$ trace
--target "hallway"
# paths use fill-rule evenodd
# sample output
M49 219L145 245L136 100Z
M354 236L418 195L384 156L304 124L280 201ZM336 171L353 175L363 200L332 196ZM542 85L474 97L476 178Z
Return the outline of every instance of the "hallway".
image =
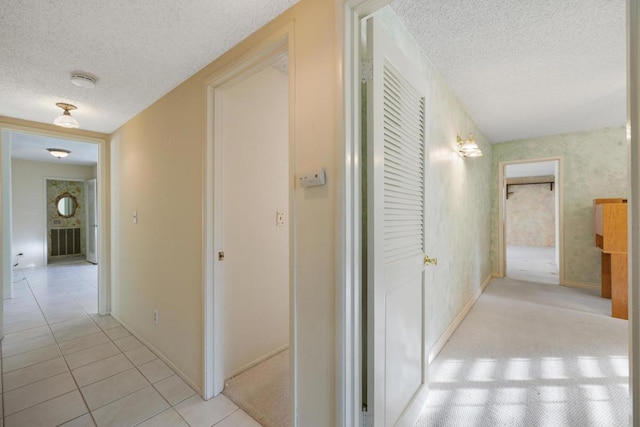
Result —
M2 426L136 426L177 426L260 427L257 423L223 395L205 402L161 360L110 316L97 316L96 266L84 263L21 270L14 273L14 298L4 302L5 337L2 342Z
M518 281L506 278L493 280L430 367L430 393L426 407L417 425L422 427L467 426L471 427L492 426L628 426L629 393L628 388L628 338L627 321L610 317L610 300L602 299L593 291Z

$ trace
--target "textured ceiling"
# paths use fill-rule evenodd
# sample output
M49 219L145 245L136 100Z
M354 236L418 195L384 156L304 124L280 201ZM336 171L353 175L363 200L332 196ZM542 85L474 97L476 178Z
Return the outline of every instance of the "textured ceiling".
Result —
M110 133L217 57L294 4L297 0L192 0L185 2L170 0L139 1L123 0L104 1L100 0L34 0L23 2L0 1L0 115L49 123L63 111L54 106L56 102L68 102L78 106L78 110L72 113L83 129ZM100 79L94 89L79 88L70 83L70 72L78 70L92 73Z
M625 0L451 0L443 1L395 0L392 7L448 82L486 136L493 142L499 142L624 124L626 120L626 59Z
M61 111L53 104L67 101L80 107L74 114L84 129L110 133L204 66L296 2L292 0L194 0L187 2L169 1L34 0L29 2L0 2L0 115L50 123ZM489 139L495 142L625 124L625 0L452 0L442 1L396 0L392 5ZM75 87L69 81L69 73L77 70L93 73L100 79L93 90Z

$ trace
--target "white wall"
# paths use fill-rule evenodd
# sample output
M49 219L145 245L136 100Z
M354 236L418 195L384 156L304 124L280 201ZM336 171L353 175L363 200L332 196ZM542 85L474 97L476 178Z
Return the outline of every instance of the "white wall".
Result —
M223 209L224 287L223 291L224 323L224 366L225 378L232 376L289 344L289 277L288 146L288 78L272 68L267 68L225 91L223 99L223 171L224 201ZM284 212L285 225L276 227L276 211Z
M0 267L3 267L1 271L3 284L2 288L3 298L11 298L13 289L12 284L12 269L5 267L13 265L11 250L11 238L12 216L10 200L11 196L11 141L8 132L3 130L1 139L0 156L2 175L1 179L2 183L2 214L2 233L2 251Z
M19 268L44 266L47 262L47 245L45 229L45 178L74 179L90 179L95 178L95 168L91 166L68 165L49 162L40 162L12 159L12 203L13 225L13 244L12 257L21 252L25 254L20 258Z
M554 176L556 184L554 195L554 214L555 220L554 224L555 228L555 256L554 254L555 265L559 267L560 265L560 193L561 189L558 188L558 184L560 181L560 168L559 161L554 161Z

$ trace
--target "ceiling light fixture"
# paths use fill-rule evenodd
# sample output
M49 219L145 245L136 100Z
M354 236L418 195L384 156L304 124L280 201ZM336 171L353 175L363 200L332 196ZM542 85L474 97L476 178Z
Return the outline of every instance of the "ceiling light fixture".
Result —
M475 141L473 134L470 134L468 139L464 140L457 134L457 140L458 152L461 157L479 157L483 155L482 151L480 149Z
M69 128L79 128L79 123L76 119L71 116L70 111L78 109L73 105L65 103L56 103L55 105L64 110L63 114L59 116L54 120L54 124L62 127Z
M47 148L47 151L53 156L59 159L67 157L71 152L71 151L63 149L55 148Z
M97 79L96 77L84 72L73 72L71 75L71 83L77 86L91 89L95 87Z

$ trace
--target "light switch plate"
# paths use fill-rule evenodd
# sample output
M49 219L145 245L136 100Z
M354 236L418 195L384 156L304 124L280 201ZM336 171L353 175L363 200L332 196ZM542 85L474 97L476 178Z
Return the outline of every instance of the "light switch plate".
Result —
M303 188L316 186L320 186L324 185L326 181L326 177L324 168L321 168L316 171L312 172L299 174L298 178L300 184Z

